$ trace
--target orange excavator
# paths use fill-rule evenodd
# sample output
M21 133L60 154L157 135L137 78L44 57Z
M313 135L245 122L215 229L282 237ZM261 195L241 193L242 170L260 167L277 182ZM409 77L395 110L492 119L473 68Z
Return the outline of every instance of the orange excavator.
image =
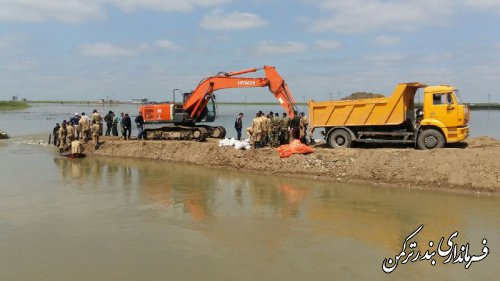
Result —
M196 123L203 122L212 122L216 119L217 111L214 92L221 89L234 88L244 88L267 87L290 117L294 117L296 109L295 101L290 90L284 80L272 66L265 66L261 68L253 68L235 72L221 72L214 76L203 79L194 91L187 93L183 93L178 89L173 90L173 102L144 104L140 108L146 124L170 123L173 125L155 128L148 128L144 130L144 135L146 139L175 139L204 141L207 137L218 138L224 138L226 133L225 127L219 126L215 126L201 125ZM263 69L266 78L261 78L241 77L242 74L255 72ZM183 101L182 103L175 102L176 93L182 93Z

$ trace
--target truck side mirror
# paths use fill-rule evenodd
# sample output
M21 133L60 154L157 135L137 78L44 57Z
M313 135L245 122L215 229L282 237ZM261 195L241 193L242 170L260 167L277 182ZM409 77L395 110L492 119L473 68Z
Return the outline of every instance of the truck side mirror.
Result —
M455 108L454 105L450 104L447 105L447 110L453 110Z

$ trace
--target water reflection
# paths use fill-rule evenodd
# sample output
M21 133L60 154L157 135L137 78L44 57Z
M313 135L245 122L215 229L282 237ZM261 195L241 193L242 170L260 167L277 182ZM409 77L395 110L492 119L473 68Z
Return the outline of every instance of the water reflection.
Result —
M91 187L103 188L110 186L117 188L137 204L148 206L148 220L160 220L166 217L174 220L211 223L216 226L219 221L237 216L252 219L276 218L298 220L305 229L309 229L318 235L339 238L347 238L376 247L383 247L387 250L393 252L399 249L402 241L415 226L426 224L422 239L435 239L457 230L467 229L466 218L471 215L481 215L489 207L467 208L462 207L485 204L493 209L492 201L485 198L471 198L467 196L395 189L391 188L348 185L337 185L271 176L247 175L225 170L191 166L164 162L101 158L79 159L54 158L64 181L72 181L81 187ZM274 229L281 236L272 243L277 244L291 235L290 228L293 224L287 225L286 220L280 222L282 227ZM206 236L213 237L215 232L223 230L217 229L203 230ZM461 237L468 239L467 230ZM248 230L244 224L239 226L243 230Z

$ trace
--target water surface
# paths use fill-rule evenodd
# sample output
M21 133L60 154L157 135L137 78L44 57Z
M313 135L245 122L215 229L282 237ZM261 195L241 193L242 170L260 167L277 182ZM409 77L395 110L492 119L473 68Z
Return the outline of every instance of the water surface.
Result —
M91 112L94 106L68 105L37 105L21 111L0 112L0 127L14 136L14 140L0 141L0 280L52 280L352 280L496 280L500 272L500 222L498 218L500 198L411 190L391 187L329 183L274 176L267 176L173 163L130 159L93 158L72 160L59 157L52 148L42 145L55 122L71 117L75 112ZM456 243L471 243L471 254L481 254L481 239L487 238L490 255L467 270L460 264L442 264L443 259L438 259L436 267L425 261L400 265L390 276L382 272L382 260L399 254L404 239L422 223L424 227L417 237L424 250L427 242L449 236L455 231L459 232ZM278 111L278 106L221 106L218 122L228 128L229 136L233 136L232 125L236 114L242 110L246 115L245 122L246 127L256 111ZM496 122L500 111L472 111L471 135L500 136ZM116 107L99 107L98 111L135 112L136 105L121 105Z

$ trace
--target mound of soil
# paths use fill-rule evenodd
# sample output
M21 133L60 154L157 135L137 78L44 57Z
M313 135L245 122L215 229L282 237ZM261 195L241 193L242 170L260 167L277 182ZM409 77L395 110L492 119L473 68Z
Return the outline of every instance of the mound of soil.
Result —
M385 97L385 96L381 94L377 94L364 92L355 92L348 96L341 99L342 100L351 100L366 99L377 98L381 98Z
M98 156L110 156L129 157L180 162L210 166L216 166L238 170L303 177L314 179L344 182L367 182L373 184L389 184L397 186L431 189L500 194L500 141L486 137L480 137L442 149L423 151L409 147L365 146L347 149L332 149L323 144L313 145L314 152L307 155L294 155L288 158L280 158L278 152L272 148L237 150L232 147L218 147L218 140L210 139L206 142L180 141L155 141L119 140L104 137L105 143L96 151L90 143L86 146L86 154Z

